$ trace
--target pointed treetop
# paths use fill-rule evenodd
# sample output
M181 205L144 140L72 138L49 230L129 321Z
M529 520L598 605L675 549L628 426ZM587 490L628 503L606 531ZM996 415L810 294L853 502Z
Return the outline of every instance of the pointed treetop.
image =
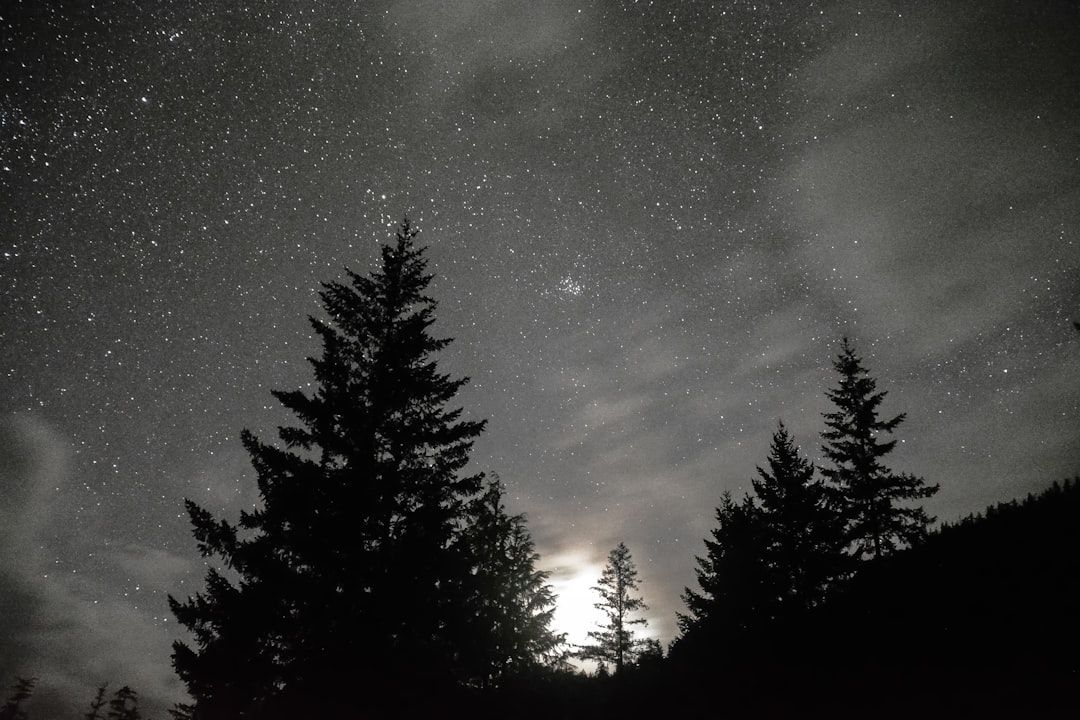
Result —
M629 549L621 542L608 554L608 561L594 590L600 595L601 600L595 604L596 608L604 612L606 620L597 631L591 631L588 635L593 644L582 647L578 653L579 658L597 660L603 666L607 663L613 664L616 674L639 655L643 641L633 636L632 625L647 625L647 619L640 617L633 618L630 614L649 609L643 599L633 594L638 587L638 576Z
M922 509L906 503L932 496L938 489L937 485L929 486L920 478L905 474L897 474L884 465L882 458L894 449L897 440L882 441L878 437L883 433L892 433L906 417L903 413L885 421L878 418L878 409L886 393L876 391L876 382L867 372L847 337L842 340L840 354L834 365L840 376L839 386L826 393L837 409L823 415L828 429L820 435L826 441L821 450L829 464L822 468L822 473L830 484L848 522L848 535L857 557L877 557L918 541L924 536L930 519Z

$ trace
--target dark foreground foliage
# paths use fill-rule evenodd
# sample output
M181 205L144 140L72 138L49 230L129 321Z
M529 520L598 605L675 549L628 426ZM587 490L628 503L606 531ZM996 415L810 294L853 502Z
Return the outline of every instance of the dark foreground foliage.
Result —
M1080 673L1080 483L1079 479L1057 485L1020 503L1003 504L931 533L923 544L867 564L844 593L800 617L756 632L736 655L717 647L675 646L669 658L631 667L612 677L591 677L555 671L520 677L495 689L439 692L434 688L417 686L393 700L374 704L358 693L345 709L351 717L406 718L451 714L473 718L636 718L695 711L723 717L871 717L876 718L1065 717L1075 710ZM0 717L34 719L31 682L22 680L12 690ZM309 717L319 698L309 698L309 703L297 703L294 717ZM109 717L97 696L98 717Z
M664 693L706 707L720 687L731 715L861 717L1015 717L1057 713L1076 704L1075 690L1080 684L1080 491L1077 481L1056 484L1039 496L990 508L986 513L932 532L921 545L866 563L845 589L819 608L753 633L734 655L717 647L673 647Z

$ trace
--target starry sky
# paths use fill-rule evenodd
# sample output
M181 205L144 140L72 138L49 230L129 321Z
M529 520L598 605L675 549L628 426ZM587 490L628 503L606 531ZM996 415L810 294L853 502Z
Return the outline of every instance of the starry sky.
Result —
M1080 10L1067 0L722 2L519 0L259 2L7 2L0 21L0 681L32 673L55 702L84 706L100 681L135 686L150 712L184 696L168 660L170 640L183 636L164 599L200 591L204 572L181 502L186 496L231 519L258 499L239 433L246 426L265 439L290 419L269 392L310 386L318 283L371 269L402 216L410 216L428 247L440 336L456 338L439 359L444 370L473 379L458 399L471 418L490 420L472 460L507 483L511 510L525 513L561 601L559 626L579 634L607 551L625 540L640 573L652 634L667 642L722 491L744 492L780 418L815 461L840 336L849 335L887 396L884 414L907 412L890 465L942 486L927 508L946 521L1080 473L1080 240Z

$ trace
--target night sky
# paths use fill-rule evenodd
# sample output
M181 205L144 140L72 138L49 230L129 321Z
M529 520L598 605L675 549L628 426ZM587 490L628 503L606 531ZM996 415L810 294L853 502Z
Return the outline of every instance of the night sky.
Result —
M926 508L948 521L1080 472L1080 214L1080 10L1068 0L960 2L598 2L487 0L328 2L30 2L0 11L0 581L0 681L36 674L42 689L84 707L101 681L135 686L152 712L184 695L170 668L169 643L182 636L164 597L201 591L204 571L181 503L186 496L233 520L258 497L239 433L245 426L266 440L290 418L269 392L310 386L318 283L369 270L405 214L428 246L439 335L456 338L439 359L443 370L473 379L458 399L470 418L490 421L473 454L475 468L500 474L562 596L559 625L579 641L606 553L625 540L638 567L652 633L668 643L722 491L744 492L780 418L815 461L840 337L849 334L886 397L883 414L908 413L889 465L942 486Z

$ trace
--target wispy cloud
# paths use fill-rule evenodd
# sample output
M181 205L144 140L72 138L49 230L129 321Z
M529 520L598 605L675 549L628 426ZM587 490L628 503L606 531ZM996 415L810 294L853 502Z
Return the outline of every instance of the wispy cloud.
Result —
M1062 97L1054 77L1057 32L1050 17L1024 31L1034 34L1029 43L1018 45L1006 13L983 9L961 15L952 12L852 14L847 40L829 49L804 70L811 109L797 120L815 139L791 160L781 192L793 201L791 218L808 242L798 260L811 271L815 287L830 288L849 300L844 310L877 337L904 337L907 352L923 355L970 341L1035 309L1038 282L1060 278L1062 253L1068 253L1064 231L1080 220L1080 188L1073 157L1059 151L1060 133L1075 109L1075 100ZM1023 66L1033 70L1022 83L1005 82Z
M0 423L0 488L6 499L0 512L0 597L6 629L0 640L0 678L33 675L41 680L33 712L40 714L71 715L73 698L90 698L100 683L129 684L141 694L144 711L158 715L184 694L178 680L160 660L168 655L170 643L178 629L168 624L164 593L175 586L181 577L190 572L192 561L162 549L131 544L110 552L101 537L84 537L77 549L57 547L49 540L55 529L71 523L53 501L70 481L70 443L49 426L31 417L15 416ZM86 572L85 559L98 555L105 572ZM109 578L121 578L115 585Z

